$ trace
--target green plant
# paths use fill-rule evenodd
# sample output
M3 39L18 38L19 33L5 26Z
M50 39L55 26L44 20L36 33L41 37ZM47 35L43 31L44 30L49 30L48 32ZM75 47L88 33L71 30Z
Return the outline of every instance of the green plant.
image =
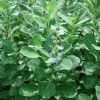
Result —
M0 99L3 100L100 100L100 58L99 54L100 52L100 5L99 0L0 0Z

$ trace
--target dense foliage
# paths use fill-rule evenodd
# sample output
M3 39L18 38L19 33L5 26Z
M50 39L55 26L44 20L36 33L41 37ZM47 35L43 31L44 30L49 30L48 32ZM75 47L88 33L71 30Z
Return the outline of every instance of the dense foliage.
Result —
M100 0L0 0L0 100L100 100Z

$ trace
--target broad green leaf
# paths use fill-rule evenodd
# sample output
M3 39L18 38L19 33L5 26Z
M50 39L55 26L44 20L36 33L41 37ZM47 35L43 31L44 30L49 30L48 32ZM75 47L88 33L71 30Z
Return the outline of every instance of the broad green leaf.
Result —
M32 26L33 26L34 21L41 27L45 27L45 24L42 23L45 22L45 19L39 16L32 12L27 11L23 11L22 14L26 22L27 23Z
M95 49L92 45L93 43L95 45L96 44L96 40L94 35L92 34L86 34L84 38L84 41L86 45L90 52L96 55L98 55L96 50Z
M3 44L3 48L6 53L12 53L13 52L12 45L12 41L8 39L3 39L2 42Z
M10 97L11 96L14 96L18 94L18 88L16 87L12 87L9 92Z
M97 83L97 78L93 76L84 76L82 80L83 80L83 84L86 89L91 89L95 87Z
M55 84L47 82L40 82L39 87L39 91L40 95L44 98L47 98L55 95L56 92L55 88Z
M2 56L2 61L1 59L2 63L7 64L11 64L15 61L14 60L12 56L2 55L1 58Z
M78 41L79 36L77 35L69 35L68 41L71 43L75 43L76 41L77 39Z
M38 94L39 93L38 88L36 85L30 84L25 84L21 86L19 90L19 93L21 96L25 96L30 97Z
M78 100L92 100L92 98L86 94L82 93L81 92L78 96Z
M0 8L7 9L9 5L6 0L0 0Z
M63 58L63 60L56 66L55 67L56 69L60 71L61 70L71 70L73 68L73 64L71 60L69 59Z
M38 59L33 59L29 61L27 65L32 71L34 71L38 69L40 64L40 60Z
M64 45L64 50L62 50L62 54L67 54L65 53L69 52L72 47L72 44L68 43L69 44Z
M45 46L44 44L45 49L49 52L51 52L51 51L54 47L55 46L52 38L50 37L48 37L45 42Z
M32 48L27 46L23 47L22 47L20 51L20 53L29 58L36 58L40 57L38 53Z
M100 86L97 86L95 87L96 91L96 95L98 100L100 100Z
M48 64L54 63L55 59L56 58L50 58L46 61L44 61Z
M32 38L34 45L38 46L39 44L41 46L43 41L45 41L45 38L40 34L36 34L32 36L34 37Z
M49 14L50 19L54 18L58 9L58 5L56 0L51 0L50 4L48 6L49 13L50 15Z
M22 28L21 26L21 31L24 33L28 34L29 36L33 37L33 31L30 29L24 26Z
M49 53L44 49L42 49L38 50L42 53L41 54L46 56L47 58L50 57ZM43 56L42 55L42 57L43 57Z
M73 65L72 67L75 68L79 66L80 62L80 58L77 57L73 55L69 55L71 56L66 57L72 61Z
M64 83L66 84L58 85L56 88L57 93L55 94L62 96L63 98L63 96L67 98L74 98L77 94L77 90L75 86L73 84L69 83Z
M95 72L97 69L100 69L100 66L97 65L92 62L86 62L84 65L85 70L91 73Z
M23 12L22 13L22 14L25 20L29 25L33 26L33 17L31 12L25 11Z
M62 13L60 12L57 14L68 24L72 26L74 25L70 18Z
M6 77L10 79L13 78L17 70L17 65L15 64L6 64L4 68L4 73Z

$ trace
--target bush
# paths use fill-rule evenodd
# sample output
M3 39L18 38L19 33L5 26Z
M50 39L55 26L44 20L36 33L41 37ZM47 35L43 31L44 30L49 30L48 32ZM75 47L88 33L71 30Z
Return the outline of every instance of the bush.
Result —
M100 100L100 42L100 4L99 0L0 0L0 100Z

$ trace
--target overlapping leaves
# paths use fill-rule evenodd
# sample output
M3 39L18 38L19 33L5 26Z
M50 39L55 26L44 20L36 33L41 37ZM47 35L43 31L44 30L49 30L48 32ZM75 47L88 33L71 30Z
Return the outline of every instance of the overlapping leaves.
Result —
M99 100L100 98L100 56L99 58L100 50L100 5L99 0L0 0L0 100L43 100L41 99L50 100Z

